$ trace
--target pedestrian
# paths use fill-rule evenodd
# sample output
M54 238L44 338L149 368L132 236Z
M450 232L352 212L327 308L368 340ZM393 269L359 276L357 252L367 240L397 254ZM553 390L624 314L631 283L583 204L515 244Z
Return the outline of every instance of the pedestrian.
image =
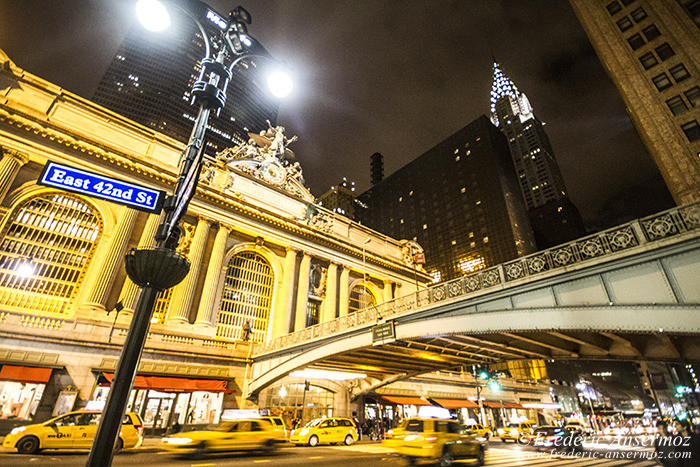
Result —
M700 441L698 438L698 434L693 428L688 419L674 420L674 429L677 437L682 439L673 445L676 453L677 465L680 467L692 467L697 466L700 461Z
M673 442L674 436L669 430L668 422L665 420L658 420L656 425L657 429L657 434L654 440L654 450L657 462L665 467L678 467L680 463L675 459L668 455L674 451Z
M182 429L182 426L180 425L178 420L176 420L171 429L171 434L179 433Z

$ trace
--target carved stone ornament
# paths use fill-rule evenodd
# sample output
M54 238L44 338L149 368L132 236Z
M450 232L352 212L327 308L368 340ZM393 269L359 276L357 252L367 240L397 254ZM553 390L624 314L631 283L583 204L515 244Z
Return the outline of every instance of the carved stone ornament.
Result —
M308 201L312 201L314 197L305 186L301 168L298 162L294 162L294 153L286 147L297 139L296 135L289 139L284 136L284 127L280 126L273 127L268 120L269 129L259 133L248 133L249 139L247 143L228 148L217 154L217 160L225 165L229 170L236 169L248 174L267 183Z
M309 275L309 296L320 298L325 298L326 287L327 269L317 263L313 263L310 268Z

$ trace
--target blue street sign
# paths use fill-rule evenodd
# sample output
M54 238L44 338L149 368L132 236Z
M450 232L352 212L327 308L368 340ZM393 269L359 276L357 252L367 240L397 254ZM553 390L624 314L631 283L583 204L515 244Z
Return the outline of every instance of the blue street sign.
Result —
M156 190L124 181L49 161L44 168L37 183L41 185L49 186L126 205L139 210L156 213L160 213L166 193L160 190Z

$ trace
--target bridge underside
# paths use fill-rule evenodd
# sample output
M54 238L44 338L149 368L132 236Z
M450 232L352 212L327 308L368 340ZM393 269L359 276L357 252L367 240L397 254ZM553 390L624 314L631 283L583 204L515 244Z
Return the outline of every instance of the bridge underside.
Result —
M310 367L323 369L364 373L373 379L383 380L392 375L403 374L411 375L443 370L454 370L468 365L528 359L560 360L565 359L643 360L650 361L700 361L700 335L669 334L661 332L637 333L627 332L553 331L481 333L477 334L462 333L401 339L378 346L367 346L332 355L315 361Z

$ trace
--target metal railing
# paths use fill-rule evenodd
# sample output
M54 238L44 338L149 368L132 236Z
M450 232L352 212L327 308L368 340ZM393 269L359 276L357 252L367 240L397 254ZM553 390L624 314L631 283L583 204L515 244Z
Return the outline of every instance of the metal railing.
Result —
M603 231L545 250L443 283L435 285L411 294L360 310L356 312L285 335L256 346L255 354L260 355L347 330L374 322L378 319L398 315L424 306L458 297L466 297L481 290L543 274L611 255L635 247L678 235L700 228L700 201L672 209Z

